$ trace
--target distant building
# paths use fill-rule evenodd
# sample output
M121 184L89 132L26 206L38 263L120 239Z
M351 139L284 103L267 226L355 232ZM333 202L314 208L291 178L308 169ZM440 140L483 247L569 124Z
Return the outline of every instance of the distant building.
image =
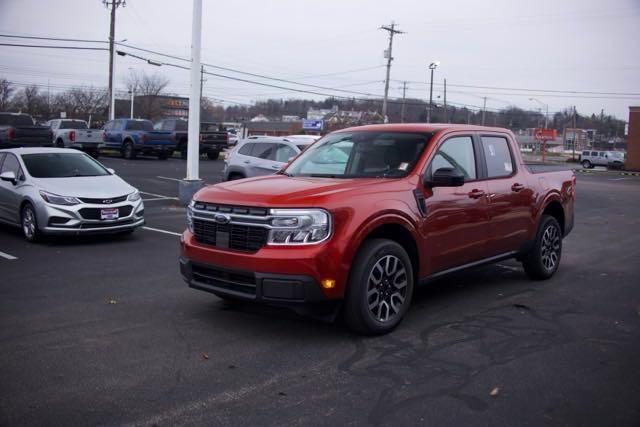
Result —
M335 105L330 109L318 109L310 108L307 112L307 117L305 117L309 120L324 120L326 116L332 113L334 113L338 111L338 107L339 106Z
M573 150L575 144L575 150L579 151L583 149L591 147L596 134L596 131L592 129L566 128L564 132L563 139L563 145L565 150Z
M282 121L285 122L293 122L300 121L301 119L299 116L295 115L283 115L282 117Z
M185 97L181 97L168 95L143 95L134 97L134 110L140 111L147 118L155 119L178 118L188 118L189 108L189 99Z
M247 123L246 124L246 128L247 136L267 135L268 136L284 136L301 133L302 128L302 121L292 122L287 122L281 121L277 122L273 121L252 121Z

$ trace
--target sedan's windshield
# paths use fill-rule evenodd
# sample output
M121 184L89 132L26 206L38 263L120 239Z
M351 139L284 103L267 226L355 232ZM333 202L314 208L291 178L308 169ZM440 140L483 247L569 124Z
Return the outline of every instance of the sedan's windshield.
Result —
M107 170L89 156L83 153L40 153L36 154L23 154L22 157L28 172L33 178L57 178L74 177L99 176L110 175Z
M397 177L404 176L412 170L432 135L428 134L400 132L380 132L360 131L358 132L341 132L330 135L312 146L305 151L283 172L290 176L305 176L343 178L378 177Z

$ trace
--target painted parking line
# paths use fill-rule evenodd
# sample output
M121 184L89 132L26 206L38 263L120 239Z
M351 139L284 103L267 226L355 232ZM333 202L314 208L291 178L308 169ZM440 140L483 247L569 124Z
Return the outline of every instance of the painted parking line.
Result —
M181 236L181 233L178 233L170 231L155 228L144 226L140 228L142 228L149 231L153 231L165 234L176 236Z
M140 193L155 197L156 198L161 198L169 200L179 200L178 197L167 196L159 194L151 193L143 191L140 191Z
M0 251L0 257L4 258L8 260L17 260L18 258L14 256Z
M615 179L610 179L610 181L616 181L627 180L630 178L613 178Z
M178 182L184 181L182 179L172 178L173 177L156 176L156 178L160 179L173 181Z

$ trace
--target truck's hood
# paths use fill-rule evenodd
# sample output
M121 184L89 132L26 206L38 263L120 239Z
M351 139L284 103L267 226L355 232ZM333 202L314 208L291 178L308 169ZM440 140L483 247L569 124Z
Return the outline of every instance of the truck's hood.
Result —
M33 183L40 189L62 196L67 196L89 198L113 198L129 194L135 190L133 187L116 175L104 175L106 176L86 177L52 178L33 178Z
M271 175L259 177L226 182L206 187L194 195L195 200L213 203L250 205L255 206L289 206L294 205L303 206L312 205L320 199L341 193L341 198L345 197L344 193L357 192L360 196L371 187L371 191L380 191L388 180L377 178L340 179L299 177L289 177L282 175Z

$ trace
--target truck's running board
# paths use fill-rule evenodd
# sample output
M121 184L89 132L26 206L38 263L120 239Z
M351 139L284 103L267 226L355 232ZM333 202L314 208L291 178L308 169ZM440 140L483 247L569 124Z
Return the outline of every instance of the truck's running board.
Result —
M453 273L470 268L476 267L497 262L515 257L521 252L517 251L511 251L506 253L486 258L466 264L438 272L420 280L420 285L423 285L434 280Z

